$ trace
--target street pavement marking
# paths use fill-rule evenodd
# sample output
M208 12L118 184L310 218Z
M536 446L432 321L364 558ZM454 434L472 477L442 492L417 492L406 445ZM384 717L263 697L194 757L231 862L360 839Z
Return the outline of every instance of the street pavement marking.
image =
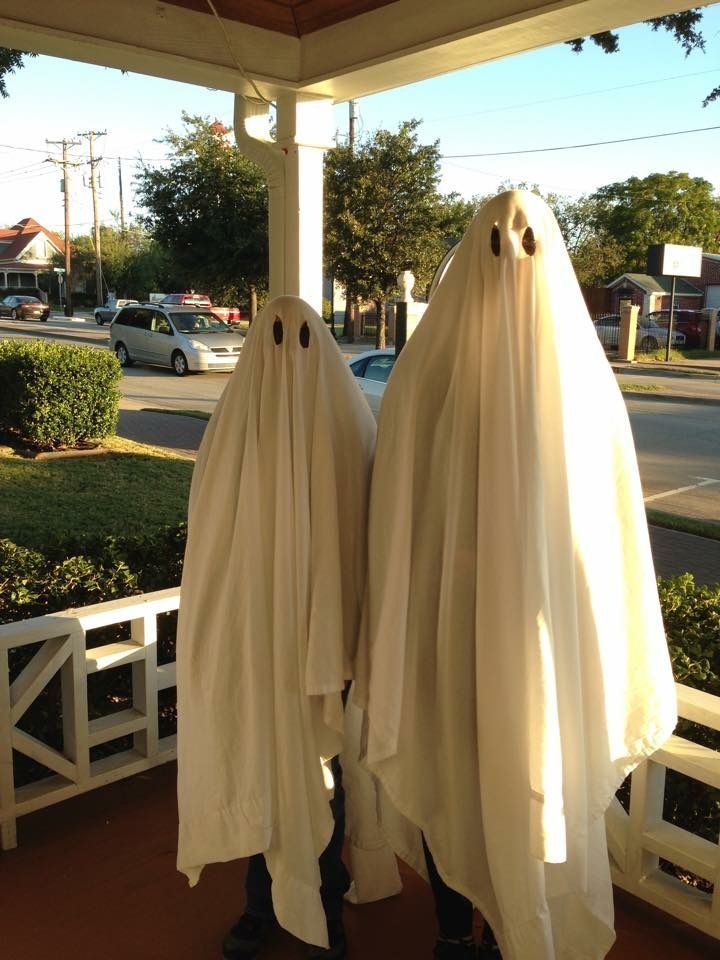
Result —
M677 488L650 496L644 498L644 502L648 502L660 499L709 485L720 483L720 479L697 477L698 483Z

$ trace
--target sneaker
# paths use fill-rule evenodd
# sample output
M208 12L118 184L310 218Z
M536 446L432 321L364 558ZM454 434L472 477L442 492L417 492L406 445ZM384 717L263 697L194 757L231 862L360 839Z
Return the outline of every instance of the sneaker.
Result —
M256 956L269 934L276 924L276 920L256 916L245 912L236 923L228 932L223 941L222 948L223 960L248 960Z
M477 956L476 945L472 939L462 940L448 940L438 939L434 947L433 956L434 960L476 960Z
M307 956L307 960L344 960L347 950L347 946L344 932L342 932L332 937L330 946L327 948L311 946Z

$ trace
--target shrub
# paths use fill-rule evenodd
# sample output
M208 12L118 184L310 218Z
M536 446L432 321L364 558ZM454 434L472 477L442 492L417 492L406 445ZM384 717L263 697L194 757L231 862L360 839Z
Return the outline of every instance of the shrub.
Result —
M22 442L41 448L71 446L113 435L117 428L119 394L118 385L121 375L121 369L114 355L107 351L42 342L0 341L0 429Z

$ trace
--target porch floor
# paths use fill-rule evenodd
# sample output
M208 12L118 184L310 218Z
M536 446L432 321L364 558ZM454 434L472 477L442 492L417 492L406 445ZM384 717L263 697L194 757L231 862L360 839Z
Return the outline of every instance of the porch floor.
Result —
M0 853L0 955L8 960L220 960L219 940L243 908L244 861L207 867L194 890L175 870L176 827L175 764L166 765L22 818L18 823L19 849ZM350 960L430 960L434 938L434 918L429 888L413 872L404 869L404 893L389 900L345 909ZM720 943L616 889L616 920L618 939L607 960L709 960L720 957ZM281 930L263 955L268 960L301 960L304 947Z

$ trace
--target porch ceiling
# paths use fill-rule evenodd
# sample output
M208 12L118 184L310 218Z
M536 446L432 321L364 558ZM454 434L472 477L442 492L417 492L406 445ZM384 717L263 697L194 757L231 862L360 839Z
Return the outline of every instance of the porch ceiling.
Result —
M2 45L252 95L249 76L269 98L284 88L343 101L543 46L684 9L683 0L493 0L394 0L213 0L223 24L216 19L208 0L63 0L0 0L0 33Z

